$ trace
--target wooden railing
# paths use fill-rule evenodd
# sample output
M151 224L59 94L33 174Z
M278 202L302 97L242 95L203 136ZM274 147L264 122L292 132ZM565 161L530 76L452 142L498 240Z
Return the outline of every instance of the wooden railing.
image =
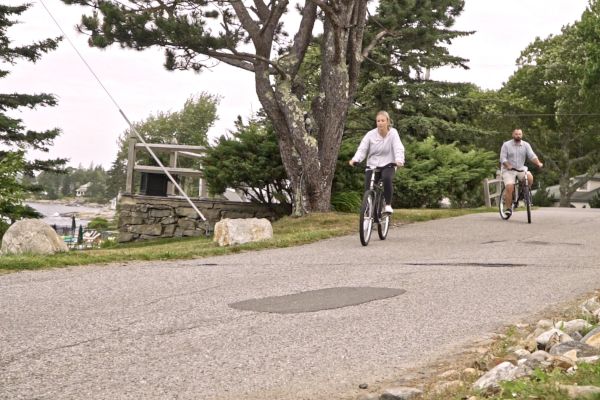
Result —
M133 136L129 138L127 173L125 194L134 194L134 172L164 174L163 170L159 166L139 165L136 164L137 152L141 149L146 150L146 146L150 147L154 152L166 152L170 153L169 164L165 169L172 175L197 177L199 180L199 197L207 197L207 192L206 185L202 177L202 171L190 168L181 168L177 166L178 160L180 156L191 157L201 157L204 150L204 146L182 145L174 144L138 143L136 138ZM167 195L175 195L175 187L170 181L167 186Z
M502 180L501 176L499 172L497 172L496 178L492 179L484 179L483 184L484 195L485 207L492 207L492 200L494 200L494 204L497 205L499 204L499 199L501 192L501 186ZM493 188L492 192L489 188Z

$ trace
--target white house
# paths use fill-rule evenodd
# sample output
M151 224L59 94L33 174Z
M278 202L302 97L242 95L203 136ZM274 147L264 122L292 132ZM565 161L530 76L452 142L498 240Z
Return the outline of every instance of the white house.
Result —
M589 180L571 196L571 206L577 208L589 208L589 201L600 193L600 174L597 174ZM559 205L560 196L559 185L555 185L547 188L549 195L554 197L557 200L554 205L557 206Z
M91 185L91 182L89 182L85 184L76 189L76 197L85 197L87 191Z

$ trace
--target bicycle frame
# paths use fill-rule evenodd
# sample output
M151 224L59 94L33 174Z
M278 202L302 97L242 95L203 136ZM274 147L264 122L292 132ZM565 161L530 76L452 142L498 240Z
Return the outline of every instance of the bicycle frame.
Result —
M371 235L373 224L377 224L377 231L380 239L385 240L389 231L390 221L390 215L382 211L385 204L383 192L383 180L380 173L389 166L376 168L367 167L365 172L370 172L370 177L368 187L364 192L359 221L359 234L362 246L368 245Z
M369 190L373 191L375 195L374 199L375 201L375 213L373 222L378 223L380 219L381 215L381 210L379 206L381 202L381 198L383 195L383 181L380 176L377 182L375 177L378 172L380 175L383 168L378 167L376 168L370 167L366 167L365 172L372 171L370 179Z
M506 187L503 182L503 188L501 192L501 200L499 204L501 218L507 220L518 205L519 201L523 199L527 212L528 223L531 223L531 211L532 203L531 194L529 186L528 171L527 166L522 169L511 168L511 170L518 172L524 172L524 176L522 180L517 176L514 186L510 208L511 214L505 214L503 210L504 200L504 191Z

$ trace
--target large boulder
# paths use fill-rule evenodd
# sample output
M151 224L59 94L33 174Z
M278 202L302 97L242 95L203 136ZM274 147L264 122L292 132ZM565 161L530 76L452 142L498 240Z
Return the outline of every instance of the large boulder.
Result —
M24 219L17 222L10 226L3 236L0 253L5 254L20 254L24 253L39 254L52 254L63 251L68 251L68 247L55 231L49 225L42 221L37 219Z
M236 244L240 244L273 238L273 233L272 226L269 220L263 218L231 219L225 218L215 224L213 241L218 242L219 246L226 246Z

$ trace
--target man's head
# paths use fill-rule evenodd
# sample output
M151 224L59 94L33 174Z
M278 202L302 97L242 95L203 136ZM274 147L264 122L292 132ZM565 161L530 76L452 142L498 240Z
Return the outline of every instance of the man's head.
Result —
M523 133L521 129L514 129L512 133L512 138L513 138L515 142L520 142L522 139Z

